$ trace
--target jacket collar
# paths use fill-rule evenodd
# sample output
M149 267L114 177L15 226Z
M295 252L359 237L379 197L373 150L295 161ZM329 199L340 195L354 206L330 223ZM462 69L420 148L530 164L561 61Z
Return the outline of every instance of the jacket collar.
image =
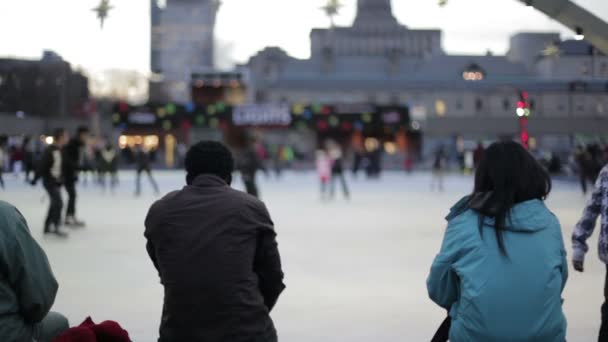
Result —
M215 187L226 186L228 185L225 180L224 180L220 177L214 175L208 174L202 174L197 176L194 180L191 185L193 186L204 187Z

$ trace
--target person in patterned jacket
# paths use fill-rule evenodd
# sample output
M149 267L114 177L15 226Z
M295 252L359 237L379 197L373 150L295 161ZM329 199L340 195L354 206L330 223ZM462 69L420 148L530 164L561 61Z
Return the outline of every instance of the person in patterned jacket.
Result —
M592 234L596 225L597 217L601 215L601 228L598 249L600 260L607 265L604 292L605 301L601 309L601 324L599 336L599 341L608 341L608 164L601 171L595 185L595 188L579 222L575 227L572 239L573 241L573 266L576 271L584 272L584 260L585 254L589 249L586 241Z

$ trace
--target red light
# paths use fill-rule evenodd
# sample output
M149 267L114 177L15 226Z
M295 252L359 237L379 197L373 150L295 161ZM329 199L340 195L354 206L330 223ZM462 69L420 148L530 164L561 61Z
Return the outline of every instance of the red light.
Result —
M353 126L350 122L344 122L342 125L342 129L345 131L349 131L352 130Z
M528 132L525 131L521 133L521 138L522 142L527 143L529 139L529 135Z
M529 93L525 91L521 93L522 97L522 98L527 100L529 97Z
M322 120L317 122L317 128L322 131L324 131L328 129L328 125L327 121Z
M331 109L329 107L325 106L321 109L321 113L324 115L328 115L331 114Z
M125 114L123 113L127 113L129 110L129 105L127 103L120 101L118 107L119 105L119 112Z
M519 108L525 108L525 102L521 101L518 101L517 106Z

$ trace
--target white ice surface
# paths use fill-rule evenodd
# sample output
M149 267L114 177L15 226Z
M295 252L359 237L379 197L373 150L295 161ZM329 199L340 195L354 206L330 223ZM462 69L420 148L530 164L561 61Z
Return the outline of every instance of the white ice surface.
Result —
M348 202L339 197L335 202L320 202L315 174L288 174L281 180L259 178L263 197L275 221L285 274L287 287L272 315L282 342L336 341L428 341L445 315L427 297L425 282L431 262L439 248L445 224L443 218L451 204L472 188L472 178L462 176L447 177L447 192L439 194L429 192L430 175L422 173L408 176L400 173L386 174L381 181L350 180L354 198ZM121 176L121 187L115 195L104 194L96 187L79 186L78 216L87 222L86 229L71 232L68 240L42 236L42 224L48 203L41 187L34 189L6 174L7 191L0 191L0 198L18 206L28 221L33 235L45 249L61 285L54 309L67 315L72 324L78 324L89 314L97 321L112 319L121 323L130 333L134 341L152 342L156 340L162 302L162 290L156 273L145 251L143 223L147 208L156 198L143 178L144 197L138 199L133 196L133 174L125 171ZM599 326L605 268L596 258L597 232L590 242L592 249L588 257L584 274L572 272L565 293L565 310L569 323L568 342L586 342L596 340ZM570 234L586 201L575 184L557 182L548 204L561 220L567 248L570 252ZM156 173L163 193L182 187L184 177L180 171Z

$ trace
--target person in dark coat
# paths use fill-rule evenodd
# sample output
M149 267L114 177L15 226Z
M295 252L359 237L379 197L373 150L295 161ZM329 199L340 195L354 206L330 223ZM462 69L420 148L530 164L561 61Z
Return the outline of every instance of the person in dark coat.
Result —
M335 185L336 181L340 181L345 199L350 199L350 194L347 182L344 173L343 158L343 154L342 150L339 145L334 144L330 144L329 151L329 156L331 159L332 164L330 186L330 198L333 198L335 193Z
M62 151L69 138L65 129L56 129L53 135L53 144L49 145L44 152L39 163L39 170L31 183L32 185L36 184L39 178L42 178L44 187L49 196L50 204L44 227L44 234L53 233L64 238L68 235L60 230L61 222L61 214L63 206L63 202L61 194L61 187L64 181L63 155Z
M65 222L66 226L79 227L83 227L85 223L76 219L76 201L77 200L76 185L81 167L85 148L89 138L89 131L87 127L82 126L77 129L77 135L68 142L63 151L64 186L68 195L68 204L66 209Z
M180 190L170 193L152 205L145 220L145 236L147 240L147 250L164 286L164 301L159 342L175 341L236 342L277 342L277 334L270 313L284 288L281 264L273 223L264 204L252 196L230 188L234 161L229 149L217 142L200 142L189 150L185 159L187 185Z
M35 178L35 157L34 152L31 145L31 137L26 137L23 142L22 147L23 152L24 150L24 164L25 182L28 183L31 181L30 174L33 174Z
M152 159L151 152L147 151L141 145L136 147L135 159L136 165L136 196L141 196L141 175L144 171L146 173L151 184L156 194L160 193L159 192L159 188L152 174L151 167L151 163Z
M574 154L574 158L578 169L579 178L583 194L587 194L587 185L590 181L591 184L595 183L596 177L594 177L594 164L592 156L590 152L582 146L577 146Z
M256 181L256 175L259 170L264 170L263 164L258 155L253 145L252 145L245 148L241 155L239 162L239 168L243 182L245 186L247 193L255 197L259 197L259 190Z

